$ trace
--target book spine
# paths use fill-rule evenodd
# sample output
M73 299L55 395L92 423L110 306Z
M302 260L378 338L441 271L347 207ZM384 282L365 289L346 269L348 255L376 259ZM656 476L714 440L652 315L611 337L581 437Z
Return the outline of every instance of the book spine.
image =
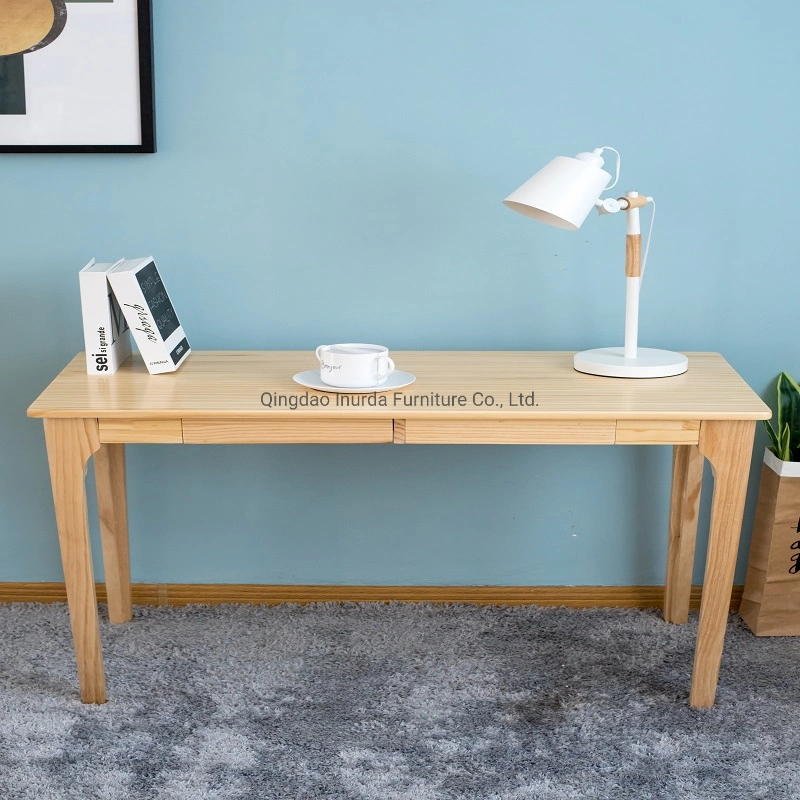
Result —
M130 335L126 321L113 296L105 272L80 272L79 277L80 293L86 358L87 374L100 376L114 374L131 353L131 344Z

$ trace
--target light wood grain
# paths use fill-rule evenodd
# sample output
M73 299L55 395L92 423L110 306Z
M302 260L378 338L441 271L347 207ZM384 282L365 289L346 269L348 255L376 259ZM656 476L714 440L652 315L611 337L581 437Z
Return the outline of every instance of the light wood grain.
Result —
M647 196L641 194L634 197L625 196L618 198L618 199L622 206L623 210L627 210L635 208L641 208L647 205Z
M626 250L625 271L626 277L641 277L641 234L628 234L626 237Z
M664 601L664 588L659 586L375 586L317 585L204 584L134 584L132 588L133 604L152 606L183 606L193 604L247 603L273 605L285 603L350 602L400 602L465 603L484 605L536 605L581 608L604 607L661 608ZM67 594L63 583L0 583L0 602L32 602L41 603L64 602ZM692 586L689 606L694 610L699 610L703 586ZM731 611L737 611L743 587L736 586L732 594ZM106 602L106 586L99 582L95 588L99 602Z
M177 372L150 376L138 354L127 360L115 375L101 379L87 374L82 354L76 357L27 410L32 417L92 417L105 419L247 418L290 419L304 418L497 419L498 407L474 403L489 396L503 405L501 416L505 419L645 419L650 420L767 419L771 411L718 353L690 353L688 372L678 376L649 380L624 380L584 374L573 369L573 352L442 352L393 351L397 368L411 372L418 379L405 389L378 394L386 399L387 406L339 406L334 394L307 390L292 381L293 373L313 368L317 360L312 352L298 351L259 352L194 352ZM262 394L326 398L329 406L314 408L264 407ZM464 407L422 405L437 394L442 397L464 396ZM536 406L509 406L509 395L516 401L534 391Z
M82 701L86 703L104 703L106 699L103 666L88 523L85 483L86 462L100 447L96 420L68 419L45 419L44 426L57 524Z
M700 420L619 420L616 424L615 444L635 444L639 445L652 444L696 444L699 440Z
M102 702L105 698L86 516L84 473L87 458L100 447L99 419L107 436L172 436L179 423L183 441L196 443L314 442L503 443L554 444L672 443L688 448L698 441L701 453L712 462L716 476L705 584L690 701L696 706L713 705L742 516L755 421L770 417L770 410L717 353L690 353L688 372L674 377L642 381L613 379L579 373L572 368L573 353L479 352L399 352L392 353L399 368L416 374L417 382L397 392L343 395L306 390L291 381L291 374L314 366L312 352L244 352L194 353L178 372L151 376L137 356L127 361L115 376L101 380L86 374L83 356L76 357L29 408L29 416L44 417L66 582L84 700ZM669 616L683 615L699 483L695 454L684 452L673 479ZM121 546L124 470L119 469L119 450L101 453L101 480L109 558L118 585L109 588L116 615L122 616L125 591ZM157 602L169 603L169 589L157 586Z
M124 444L108 443L102 445L94 455L94 460L98 505L98 511L109 612L109 618L112 623L128 622L132 617L126 486L126 473Z
M751 421L708 421L702 423L699 450L711 463L714 476L712 511L704 583L705 588L701 607L690 699L692 707L711 707L714 703L721 660L748 481L755 429L755 423Z
M393 420L368 419L360 420L338 419L256 420L240 420L188 419L183 421L183 441L187 444L277 443L393 443Z
M183 437L181 419L99 419L99 433L101 442L118 443L183 443Z
M689 445L674 446L673 455L672 486L670 509L664 609L664 620L678 624L687 622L692 580L704 461L698 447Z
M405 442L411 444L613 444L615 437L615 425L614 421L528 420L424 420L411 418L405 421Z

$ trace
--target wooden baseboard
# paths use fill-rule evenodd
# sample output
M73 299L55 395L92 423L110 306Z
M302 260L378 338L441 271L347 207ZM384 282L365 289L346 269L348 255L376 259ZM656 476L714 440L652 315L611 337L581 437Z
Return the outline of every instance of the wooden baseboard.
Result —
M664 588L660 586L381 586L311 585L207 584L134 584L132 588L133 604L138 605L165 606L183 606L191 604L251 603L260 604L331 602L391 602L470 603L484 605L522 605L565 606L575 608L606 607L649 608L663 606ZM66 602L66 591L63 583L0 583L0 602ZM692 586L690 609L698 610L703 586ZM731 601L731 610L738 610L742 595L743 586L734 586ZM105 584L97 583L98 602L106 601Z

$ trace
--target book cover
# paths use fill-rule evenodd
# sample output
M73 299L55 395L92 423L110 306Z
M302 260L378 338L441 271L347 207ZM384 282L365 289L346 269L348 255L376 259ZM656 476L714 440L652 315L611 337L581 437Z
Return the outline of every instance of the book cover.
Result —
M188 340L177 316L153 257L144 258L123 260L115 265L108 273L108 279L129 325L136 344L149 371L154 374L176 371L191 351Z
M132 351L130 331L127 321L118 304L112 291L107 276L109 271L122 261L111 263L98 263L93 259L79 271L79 281L87 370L90 375L110 375L116 372L121 364L130 356Z

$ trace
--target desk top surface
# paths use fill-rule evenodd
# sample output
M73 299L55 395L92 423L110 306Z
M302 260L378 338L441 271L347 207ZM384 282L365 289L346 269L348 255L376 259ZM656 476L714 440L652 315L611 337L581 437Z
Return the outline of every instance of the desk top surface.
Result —
M660 420L767 419L772 412L722 357L715 353L689 353L689 370L681 376L652 379L620 379L581 374L572 368L572 352L480 351L392 351L397 369L413 373L418 380L403 389L375 393L342 395L307 389L291 380L293 375L318 365L313 351L221 351L193 352L177 372L151 376L136 353L112 376L87 375L84 354L77 355L27 410L30 417L165 418L345 418L570 419L574 420L643 419Z

